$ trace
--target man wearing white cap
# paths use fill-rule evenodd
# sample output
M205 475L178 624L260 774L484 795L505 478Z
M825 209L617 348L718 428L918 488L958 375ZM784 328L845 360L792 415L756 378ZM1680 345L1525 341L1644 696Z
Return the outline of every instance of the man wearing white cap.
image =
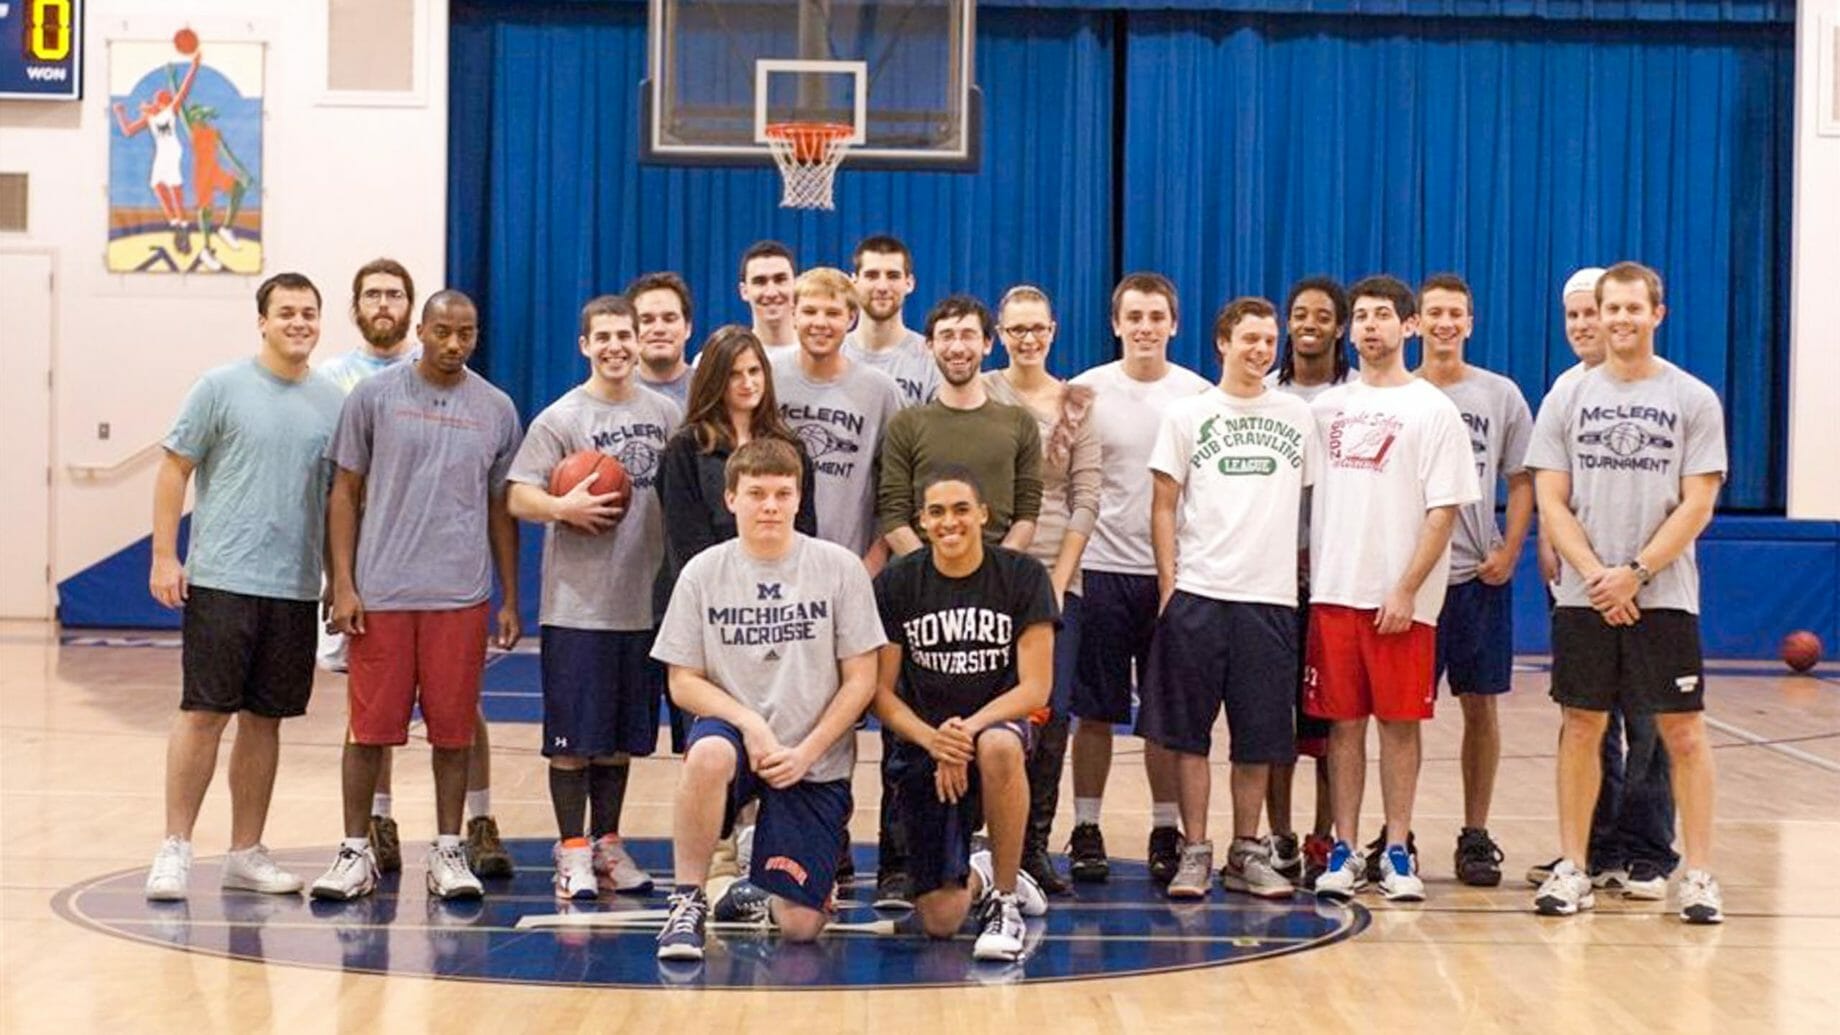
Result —
M1661 746L1653 717L1612 710L1601 750L1602 781L1591 824L1588 852L1590 877L1597 888L1633 899L1660 900L1665 897L1667 878L1679 861L1672 846L1675 818L1668 757ZM1562 372L1551 387L1554 392L1602 362L1606 351L1599 322L1595 290L1604 269L1585 266L1572 274L1561 289L1566 339L1580 362ZM1543 580L1550 585L1558 583L1560 561L1543 523L1539 527L1539 556ZM1545 882L1558 859L1529 868L1525 879L1535 887Z

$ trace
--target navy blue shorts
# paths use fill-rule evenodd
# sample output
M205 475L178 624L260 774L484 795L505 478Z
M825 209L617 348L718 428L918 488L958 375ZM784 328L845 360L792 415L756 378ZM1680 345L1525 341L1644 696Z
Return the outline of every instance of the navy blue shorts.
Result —
M902 824L908 841L907 873L917 896L948 886L961 887L968 881L971 837L982 823L981 782L978 766L970 765L967 791L956 804L940 801L935 782L936 763L929 753L912 742L898 741L890 758L889 773L898 788ZM1026 759L1032 728L1026 723L1005 722L987 728L978 736L1012 736L1019 739Z
M690 726L688 747L709 736L727 740L736 752L737 768L731 783L720 833L725 838L732 833L736 815L749 801L760 801L749 880L769 893L811 909L824 909L834 885L837 863L848 841L848 823L854 807L849 780L821 782L806 780L780 791L770 787L749 768L744 736L735 726L721 719L700 717Z
M1140 679L1146 670L1155 629L1159 597L1157 577L1084 570L1082 574L1084 592L1082 626L1072 698L1072 713L1081 719L1124 724L1132 720L1133 663Z
M665 690L666 668L650 657L655 631L649 630L628 632L575 629L546 625L540 629L540 659L543 694L543 735L541 753L545 756L599 757L616 754L651 755L657 744L659 704Z
M1060 623L1055 636L1053 659L1053 675L1049 705L1051 712L1058 717L1068 715L1072 706L1080 646L1082 641L1082 617L1083 603L1081 594L1068 592L1063 595Z
M1448 673L1450 691L1455 695L1477 694L1494 695L1510 691L1513 661L1511 582L1494 587L1477 578L1449 586L1437 626L1434 686Z
M1206 756L1211 748L1211 727L1224 704L1230 736L1230 761L1243 764L1292 764L1296 757L1295 702L1298 647L1295 609L1279 605L1215 600L1177 590L1161 617L1147 672L1137 726L1138 735L1177 752Z

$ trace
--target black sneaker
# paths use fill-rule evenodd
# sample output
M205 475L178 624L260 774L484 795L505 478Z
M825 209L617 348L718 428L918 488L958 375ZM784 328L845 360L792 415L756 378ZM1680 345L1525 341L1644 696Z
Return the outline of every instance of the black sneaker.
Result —
M1479 887L1494 887L1500 884L1502 876L1500 866L1505 856L1484 828L1463 828L1460 832L1454 856L1454 870L1458 879L1462 884Z
M1069 848L1071 878L1075 883L1104 882L1109 878L1109 861L1102 833L1096 824L1077 824L1072 831Z
M856 875L856 871L851 847L846 844L839 858L834 877L834 886L839 890L847 889L853 885Z
M1366 846L1365 875L1367 887L1378 887L1382 877L1381 868L1381 860L1386 848L1386 834L1383 826L1382 832ZM1409 830L1407 846L1412 862L1413 873L1421 873L1414 833Z
M1072 889L1068 881L1059 874L1047 852L1040 850L1026 851L1021 861L1021 869L1034 879L1044 893L1049 895L1060 896L1071 894Z
M717 922L747 924L764 928L771 926L770 894L744 878L733 882L713 906L712 914Z
M899 870L886 870L878 873L873 908L880 910L905 910L913 908L912 882L907 873Z
M1621 888L1624 897L1631 900L1665 901L1667 896L1668 874L1655 863L1645 859L1639 859L1631 862Z
M1167 885L1174 877L1180 866L1184 842L1178 830L1173 827L1156 827L1150 832L1147 849L1147 863L1151 878L1158 884Z

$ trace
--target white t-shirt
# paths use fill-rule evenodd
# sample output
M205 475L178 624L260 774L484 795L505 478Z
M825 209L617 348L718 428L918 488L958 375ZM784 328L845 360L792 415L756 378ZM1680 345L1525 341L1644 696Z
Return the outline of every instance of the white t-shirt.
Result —
M1172 402L1197 395L1210 387L1209 382L1186 368L1171 364L1163 377L1153 382L1137 381L1126 374L1119 360L1075 376L1071 383L1091 387L1096 394L1090 419L1101 445L1102 485L1098 520L1083 557L1084 569L1123 574L1154 575L1156 570L1149 534L1152 488L1149 459L1165 409Z
M1357 380L1324 393L1312 404L1323 461L1314 486L1311 525L1311 602L1365 609L1378 609L1410 564L1428 509L1473 503L1481 497L1469 437L1455 404L1434 386L1416 378L1400 386L1374 387ZM1450 550L1445 549L1416 592L1413 619L1428 625L1436 625L1447 587Z
M1237 398L1217 388L1168 405L1149 463L1152 470L1169 476L1183 486L1178 511L1176 587L1182 591L1219 600L1297 606L1297 570L1289 561L1297 539L1302 489L1313 482L1319 457L1313 446L1315 427L1310 405L1289 394L1268 389L1256 398Z

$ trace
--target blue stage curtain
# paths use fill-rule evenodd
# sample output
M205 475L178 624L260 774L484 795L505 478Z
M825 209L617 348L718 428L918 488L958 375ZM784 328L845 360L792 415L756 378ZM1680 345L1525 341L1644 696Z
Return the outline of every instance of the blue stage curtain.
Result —
M1659 268L1667 282L1669 312L1658 338L1661 353L1713 386L1726 404L1732 474L1721 504L1735 509L1782 506L1789 236L1792 45L1784 26L1651 26L1627 29L1528 22L1294 18L1146 13L1129 15L1123 82L1122 265L1165 271L1185 292L1177 357L1209 375L1217 369L1208 332L1214 310L1232 295L1258 292L1280 303L1290 281L1317 272L1347 278L1387 271L1412 281L1446 269L1464 274L1475 292L1477 323L1470 358L1513 377L1536 408L1553 376L1572 363L1556 298L1563 279L1579 266L1632 258Z
M854 242L872 233L893 233L911 245L918 286L905 315L919 327L932 300L964 290L992 301L1008 286L1025 280L1045 288L1063 315L1053 366L1068 375L1112 357L1105 313L1115 265L1112 228L1115 18L1072 12L1045 19L1023 11L992 11L979 19L977 60L984 97L982 170L969 174L840 171L836 213L802 214L778 208L779 178L774 170L638 166L638 85L645 74L645 8L624 3L600 6L455 5L450 47L449 281L480 299L483 343L473 365L512 395L526 419L585 376L576 345L578 308L593 293L617 290L644 271L666 269L684 274L695 296L693 345L721 324L749 319L737 291L739 255L755 240L773 237L791 246L803 267L825 264L847 269Z

